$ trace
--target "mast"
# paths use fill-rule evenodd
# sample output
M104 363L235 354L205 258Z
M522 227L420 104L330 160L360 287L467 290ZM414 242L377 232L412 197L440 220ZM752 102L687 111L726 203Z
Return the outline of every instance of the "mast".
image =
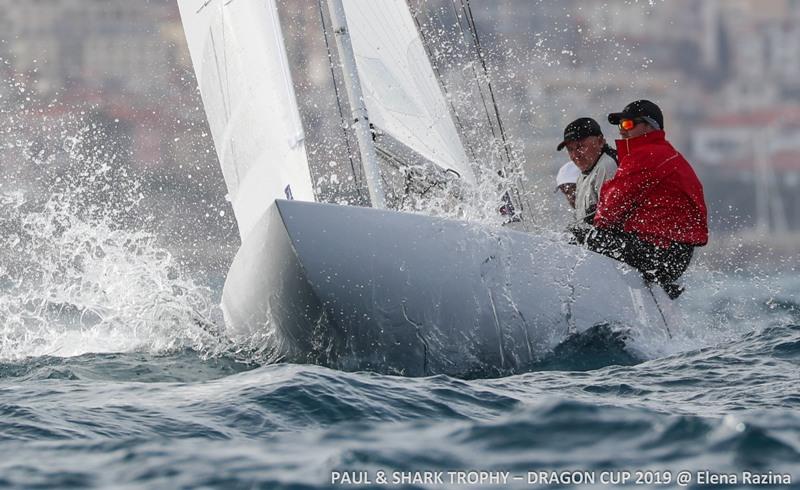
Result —
M352 114L353 123L362 161L371 202L373 207L386 209L386 202L378 166L378 162L370 128L367 111L356 66L355 57L348 31L342 0L327 0L334 34L342 66L343 76Z

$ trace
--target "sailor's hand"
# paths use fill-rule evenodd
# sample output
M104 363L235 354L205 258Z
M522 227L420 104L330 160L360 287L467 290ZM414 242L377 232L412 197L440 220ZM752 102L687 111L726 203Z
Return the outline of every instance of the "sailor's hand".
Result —
M591 227L586 226L585 224L579 223L573 223L568 227L568 231L573 235L579 244L584 244L587 234L591 231Z

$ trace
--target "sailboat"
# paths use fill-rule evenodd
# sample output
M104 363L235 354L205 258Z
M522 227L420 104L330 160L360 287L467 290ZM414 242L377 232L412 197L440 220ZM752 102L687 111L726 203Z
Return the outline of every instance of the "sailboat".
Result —
M510 374L525 371L570 337L603 325L620 326L630 337L667 338L672 333L660 303L666 296L649 288L638 274L623 264L540 234L388 209L375 156L374 131L386 133L412 153L470 185L476 178L405 0L327 0L328 7L369 190L372 208L315 202L301 120L275 0L178 0L193 65L242 242L228 273L221 299L227 333L233 340L261 348L271 360L322 365L343 370L366 370L411 376L442 374L458 376Z

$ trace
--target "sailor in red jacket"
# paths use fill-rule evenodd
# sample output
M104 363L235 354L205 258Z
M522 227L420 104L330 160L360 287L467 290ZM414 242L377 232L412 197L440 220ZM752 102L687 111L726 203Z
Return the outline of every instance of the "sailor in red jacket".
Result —
M639 269L648 281L658 282L672 298L676 298L683 290L673 282L688 268L695 247L704 245L708 242L707 211L701 183L688 162L665 138L663 116L658 106L646 99L629 103L622 112L609 114L608 122L619 126L621 139L616 141L620 166L614 177L602 186L594 222L595 228L582 240L591 249L627 263Z

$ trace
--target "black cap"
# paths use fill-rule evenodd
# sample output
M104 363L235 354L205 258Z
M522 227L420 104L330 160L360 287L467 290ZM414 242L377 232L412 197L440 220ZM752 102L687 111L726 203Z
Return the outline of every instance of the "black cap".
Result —
M639 117L648 117L655 121L660 127L655 129L664 129L664 123L662 111L656 104L648 100L638 100L628 104L621 112L608 114L608 122L617 126L622 119L633 119Z
M557 151L561 151L565 147L568 142L575 141L591 136L603 136L601 128L597 121L588 117L576 119L565 127L563 141L557 146Z

